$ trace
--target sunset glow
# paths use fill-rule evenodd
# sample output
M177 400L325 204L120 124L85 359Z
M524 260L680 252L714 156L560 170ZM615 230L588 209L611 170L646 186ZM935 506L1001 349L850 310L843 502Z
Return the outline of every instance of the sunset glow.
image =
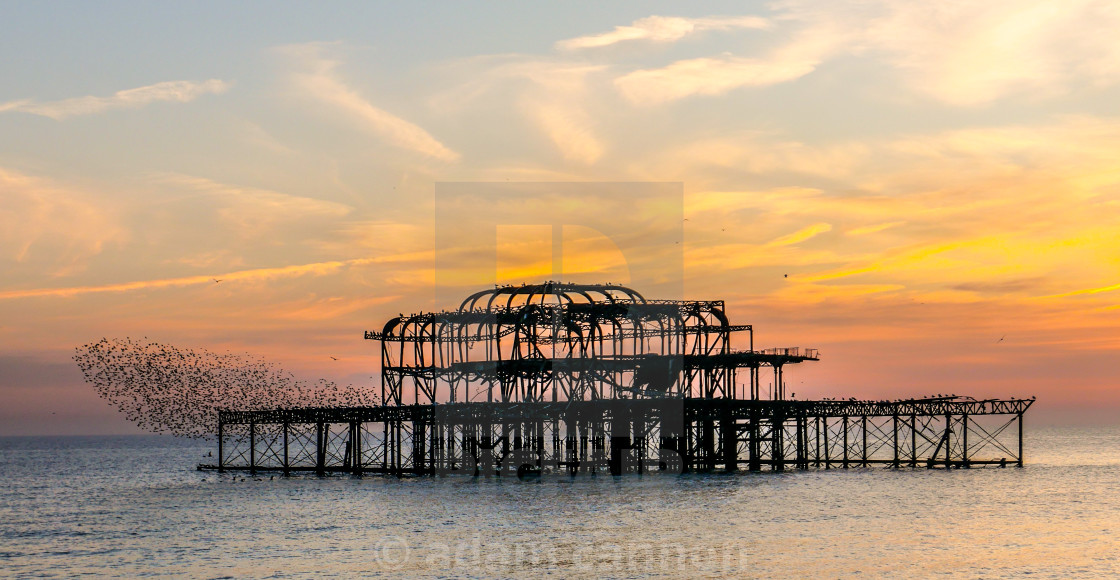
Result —
M810 3L797 1L686 5L524 6L512 21L507 6L291 5L282 10L74 5L65 10L32 3L0 11L0 179L0 433L130 433L136 429L98 398L70 359L76 346L108 337L147 337L156 342L263 357L306 379L377 388L378 352L362 335L398 313L457 307L435 291L437 253L464 264L494 263L490 283L538 282L558 276L582 282L632 283L628 253L642 238L613 237L585 223L552 224L588 204L497 197L473 211L509 217L490 240L463 240L452 248L437 248L437 183L669 183L684 189L678 208L602 201L607 222L670 220L682 243L656 242L683 260L683 298L725 300L732 320L755 325L755 345L820 348L821 359L788 374L796 398L839 396L893 398L934 393L1038 398L1033 421L1114 421L1120 405L1120 155L1120 9L1107 3L1058 1L933 4L894 1Z

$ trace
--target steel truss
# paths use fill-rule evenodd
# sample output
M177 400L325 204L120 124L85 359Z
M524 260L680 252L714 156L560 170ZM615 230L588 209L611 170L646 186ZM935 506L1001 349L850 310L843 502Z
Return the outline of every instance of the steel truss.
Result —
M365 338L380 341L382 360L382 401L384 405L429 404L448 402L530 402L617 399L716 397L760 399L760 367L771 367L774 377L768 398L783 399L782 366L817 359L816 349L782 348L755 351L752 325L730 325L722 301L647 300L636 291L620 286L552 283L500 287L472 294L454 311L402 315L389 320L379 332L365 332ZM747 332L748 350L731 348L731 333ZM741 369L749 369L749 386L738 387L736 378Z

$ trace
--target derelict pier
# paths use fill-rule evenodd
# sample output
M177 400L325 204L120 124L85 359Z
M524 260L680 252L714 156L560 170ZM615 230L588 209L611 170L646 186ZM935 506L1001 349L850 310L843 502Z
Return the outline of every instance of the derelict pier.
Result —
M499 287L472 294L455 310L396 317L365 337L380 343L382 404L373 407L220 410L217 463L199 469L397 475L496 475L669 473L864 467L959 467L1023 465L1023 416L1034 399L978 400L953 395L890 401L858 400L797 400L786 396L784 374L786 366L819 359L816 349L790 348L755 349L752 325L730 325L722 301L649 300L622 286L551 283ZM743 333L744 350L730 346L734 333Z

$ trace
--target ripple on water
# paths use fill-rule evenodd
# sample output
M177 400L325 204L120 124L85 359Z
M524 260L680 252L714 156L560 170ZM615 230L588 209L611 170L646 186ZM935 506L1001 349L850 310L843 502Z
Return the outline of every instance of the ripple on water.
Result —
M0 489L0 571L22 576L80 576L301 577L366 575L461 576L517 576L531 574L639 577L713 575L781 576L913 576L1044 577L1113 576L1120 574L1120 551L1113 539L1120 516L1120 430L1028 432L1028 456L1035 459L1026 469L921 470L859 469L720 476L543 478L536 481L460 478L407 480L343 477L242 480L194 471L191 461L210 450L206 444L156 437L100 440L71 438L0 440L4 487Z

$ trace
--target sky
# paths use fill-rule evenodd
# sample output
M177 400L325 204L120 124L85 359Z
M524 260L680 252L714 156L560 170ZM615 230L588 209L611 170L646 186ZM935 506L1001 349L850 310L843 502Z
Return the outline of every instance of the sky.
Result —
M1120 96L1120 6L1113 2L1060 1L920 2L889 0L794 2L601 3L279 3L7 2L0 12L0 435L132 433L137 430L93 393L71 360L75 347L107 337L143 337L175 345L263 356L299 376L377 388L378 349L361 335L399 313L457 306L435 294L437 184L461 182L679 183L681 224L682 296L724 300L734 323L755 325L755 345L818 347L822 359L787 371L788 390L800 397L892 398L947 393L985 397L1039 397L1027 424L1115 422L1120 407ZM462 248L497 251L498 281L531 282L550 277L553 242L562 240L565 276L630 284L624 253L593 229L574 224L553 235L550 203L494 201L524 225L499 228L497 247L462 239Z

